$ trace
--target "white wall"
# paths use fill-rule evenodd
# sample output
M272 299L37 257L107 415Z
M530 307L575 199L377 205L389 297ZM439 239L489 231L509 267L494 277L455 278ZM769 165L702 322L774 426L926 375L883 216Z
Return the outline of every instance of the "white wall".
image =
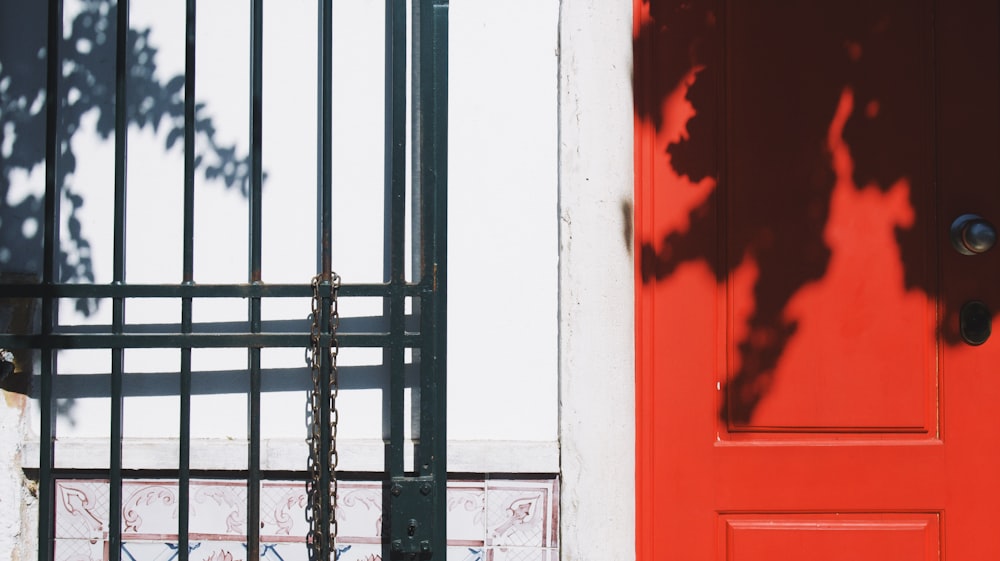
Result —
M558 470L557 159L558 0L522 0L499 2L452 2L450 47L449 296L449 431L452 470L553 472ZM316 2L291 0L265 6L264 69L264 226L263 281L306 284L315 272ZM334 104L335 269L348 283L382 280L383 1L336 2ZM164 118L157 130L132 124L128 131L127 283L173 283L181 281L183 176L182 140L165 149L172 122ZM245 2L223 0L199 4L196 96L217 131L215 141L245 155L248 148L249 15ZM126 463L134 466L172 465L179 421L175 381L168 375L180 369L178 350L126 350L127 394L125 405ZM245 461L242 440L246 436L245 349L194 350L194 368L205 373L196 380L192 419L195 439L221 439L194 449L194 464L240 467ZM93 450L110 432L107 394L110 351L60 351L59 372L66 375L58 431L57 465L100 465L107 461ZM196 183L194 280L202 284L247 281L247 200L240 190L199 174ZM96 283L111 282L114 138L96 134L97 108L85 114L71 141L78 165L67 186L85 201L77 212L83 236L90 242ZM293 469L287 458L304 457L306 391L307 374L301 349L264 349L263 368L284 369L264 398L263 431L274 451L273 468ZM369 382L357 369L339 401L345 469L380 469L384 372ZM132 2L132 28L150 29L149 42L157 48L155 78L162 84L183 73L183 6L147 0ZM127 302L127 324L178 324L180 301ZM248 314L243 300L207 300L194 302L195 322L242 324ZM67 299L59 310L63 324L109 326L111 302L102 302L89 317ZM264 320L302 322L310 311L307 300L264 302ZM41 167L17 172L9 198L41 193L45 171ZM342 367L374 367L382 361L379 350L343 349ZM378 299L359 299L342 303L344 316L363 317L382 313ZM203 135L195 145L211 164L213 153ZM81 8L67 1L66 28Z
M634 335L633 310L634 273L631 249L632 157L631 2L609 2L602 0L563 0L561 12L560 67L560 393L562 472L561 503L562 560L570 560L634 559Z

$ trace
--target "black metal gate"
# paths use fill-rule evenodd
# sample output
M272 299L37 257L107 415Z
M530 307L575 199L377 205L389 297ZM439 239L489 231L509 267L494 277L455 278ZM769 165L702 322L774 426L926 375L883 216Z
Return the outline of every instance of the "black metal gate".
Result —
M178 559L188 561L190 484L192 477L247 481L247 559L260 559L260 482L279 475L308 481L312 503L310 558L333 559L336 491L336 358L338 347L381 347L388 361L388 435L385 445L383 559L445 559L445 401L448 0L386 0L384 283L340 283L330 248L351 241L333 238L332 140L333 54L332 0L319 0L318 49L317 214L316 244L317 278L297 284L262 283L262 97L266 75L262 72L263 0L251 0L250 98L249 217L249 267L244 284L198 284L194 269L195 103L196 0L186 0L186 42L183 119L184 166L183 199L183 281L178 284L131 284L125 276L125 219L128 106L129 44L129 0L118 0L113 13L115 32L114 113L115 153L113 283L66 282L60 250L61 175L60 116L66 107L60 51L65 48L62 0L48 0L45 87L45 191L41 236L43 261L40 281L0 284L0 298L38 302L40 321L33 332L0 334L0 349L34 349L39 357L35 391L40 404L38 559L53 560L56 479L101 477L109 480L112 511L122 504L122 483L129 477L159 478L178 482ZM191 468L192 348L245 348L250 384L248 391L248 470L200 472ZM124 350L136 348L179 348L181 360L176 369L180 390L179 464L176 468L138 472L122 468ZM57 468L54 382L59 373L55 352L65 349L108 349L111 355L111 405L110 456L107 470ZM313 430L312 470L274 475L261 469L261 348L310 347L316 386L311 414ZM249 330L199 332L192 316L192 301L205 298L241 298L246 300ZM181 305L181 322L175 331L154 333L129 331L124 317L128 304L143 299L177 299ZM313 332L266 332L260 317L264 300L314 297ZM106 332L81 331L60 324L57 312L61 299L108 299L112 305L112 322ZM419 363L419 442L415 445L413 471L404 470L404 365L408 348ZM337 327L337 302L359 297L382 299L385 331L357 332ZM109 517L109 560L121 560L122 517ZM413 280L405 279L407 197L412 198ZM416 321L407 317L404 306L409 299ZM407 155L412 163L410 185L407 181ZM412 137L407 139L408 105ZM412 73L407 73L408 51Z

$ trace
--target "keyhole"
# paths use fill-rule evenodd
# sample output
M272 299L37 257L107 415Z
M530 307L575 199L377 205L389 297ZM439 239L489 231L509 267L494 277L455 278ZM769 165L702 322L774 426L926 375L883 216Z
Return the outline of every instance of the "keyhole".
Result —
M414 519L411 519L408 524L407 532L409 537L415 537L417 526L418 522Z
M960 314L960 333L964 341L969 345L976 346L983 344L991 336L991 323L992 315L990 311L984 303L980 301L970 301L963 305Z

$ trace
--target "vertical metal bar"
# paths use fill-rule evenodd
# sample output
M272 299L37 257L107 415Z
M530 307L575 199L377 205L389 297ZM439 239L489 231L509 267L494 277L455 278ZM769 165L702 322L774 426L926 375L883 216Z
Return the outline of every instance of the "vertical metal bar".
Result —
M322 274L320 306L320 332L326 334L330 329L330 283L332 275L332 70L333 7L331 0L319 0L318 61L318 167L317 190L319 229L318 259ZM320 422L319 462L321 467L318 481L314 482L313 492L320 493L320 512L316 513L318 533L314 538L320 540L319 554L323 561L335 558L335 543L329 538L333 516L330 492L333 474L330 467L331 440L330 379L332 372L328 347L323 346L320 353L320 375L326 383L320 382L320 412L313 411L314 422Z
M45 184L43 248L44 257L43 270L43 284L50 288L56 280L60 252L58 247L59 211L61 192L58 175L59 131L59 107L61 99L59 81L61 65L59 45L62 38L63 5L61 0L49 0L47 10L46 81L46 102ZM55 403L53 388L56 365L55 352L51 349L43 349L41 353L39 462L39 482L38 561L51 561L54 557L54 513L55 485L53 480L55 431ZM54 332L57 299L46 296L41 301L41 334L46 338Z
M336 514L333 510L333 498L331 494L335 475L331 461L332 445L331 423L333 412L331 407L333 375L331 357L328 344L321 344L320 361L320 401L321 409L319 417L321 442L319 448L319 462L322 467L317 492L321 493L321 511L319 519L322 530L319 536L323 541L322 552L324 560L335 559L335 540L330 531ZM325 335L329 335L331 331L331 284L324 280L321 284L320 313L320 332Z
M196 105L195 77L196 69L196 0L186 0L185 47L184 154L183 266L183 284L190 285L194 283L194 196ZM179 453L178 496L178 561L188 561L190 552L189 530L190 526L190 484L191 426L192 350L188 347L181 349ZM187 297L182 299L181 330L185 334L193 332L193 318L192 299Z
M417 473L434 477L434 507L432 511L432 551L444 553L446 545L446 519L445 496L447 484L446 437L446 386L447 186L448 0L420 0L418 31L414 50L416 61L413 68L421 75L414 114L419 116L421 137L416 176L422 192L421 202L425 255L421 261L427 265L422 282L421 316L420 320L424 343L420 353L421 361L420 445L416 455Z
M257 283L261 282L262 192L262 62L263 52L262 44L263 36L263 0L251 0L251 52L250 147L250 157L251 171L249 188L250 192L250 250L250 282Z
M262 80L263 0L251 0L251 78L250 153L251 163L249 219L250 236L249 281L253 283L261 283L262 252ZM259 559L260 542L260 491L261 425L260 421L261 403L261 347L249 348L250 389L248 415L249 440L247 513L248 525L248 559ZM261 333L261 301L259 297L252 297L249 302L250 327L252 333Z
M129 0L118 0L115 8L116 18L115 95L115 157L113 283L124 284L125 280L126 193L127 189L127 93L129 30ZM111 405L110 475L109 520L109 561L120 561L121 555L122 451L123 417L123 388L124 348L112 348ZM125 299L117 296L113 299L112 320L112 334L122 335L125 318Z
M332 267L332 106L332 6L330 0L319 0L318 82L318 105L318 210L320 227L318 252L323 281L329 281L331 277Z
M433 40L434 138L433 143L435 148L433 170L435 185L435 249L434 286L436 294L434 326L432 339L435 365L434 386L435 399L432 432L434 439L432 450L433 457L435 486L438 491L436 508L435 533L432 539L433 546L437 552L445 551L447 542L446 526L447 522L446 491L448 478L447 457L447 289L448 159L448 116L449 0L439 0L433 7Z
M384 162L385 200L385 238L388 250L384 274L390 286L390 295L388 305L390 344L388 351L390 380L389 389L389 443L386 469L388 477L403 476L405 362L403 339L405 325L404 293L405 273L405 217L406 109L406 0L391 0L386 4L385 59L385 158Z
M385 463L385 481L383 495L383 528L391 529L382 544L384 559L393 559L390 542L398 538L390 531L395 527L394 518L401 516L394 507L400 501L393 501L385 491L398 495L393 479L404 475L404 446L405 348L402 341L405 327L404 289L405 277L405 235L406 110L406 0L388 0L386 4L385 22L384 135L384 277L389 285L389 297L382 307L389 320L390 346L383 351L389 367L388 407L388 430Z

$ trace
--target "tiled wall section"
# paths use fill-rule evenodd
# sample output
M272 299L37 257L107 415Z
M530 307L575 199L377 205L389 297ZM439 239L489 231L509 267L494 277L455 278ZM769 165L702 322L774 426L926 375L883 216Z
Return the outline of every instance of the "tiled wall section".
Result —
M558 561L558 485L555 479L531 480L489 479L476 481L449 481L447 497L448 521L448 561ZM240 482L193 481L190 488L190 561L248 561L245 543L246 525L246 485ZM161 481L129 480L123 484L122 529L123 534L122 561L173 561L177 555L177 485ZM109 483L105 480L62 480L57 482L55 561L107 561L107 535L109 515ZM267 561L307 561L305 538L308 528L305 517L306 491L303 482L267 482L261 484L261 558ZM339 535L337 549L339 561L375 561L381 559L381 484L377 482L341 482L339 488Z

